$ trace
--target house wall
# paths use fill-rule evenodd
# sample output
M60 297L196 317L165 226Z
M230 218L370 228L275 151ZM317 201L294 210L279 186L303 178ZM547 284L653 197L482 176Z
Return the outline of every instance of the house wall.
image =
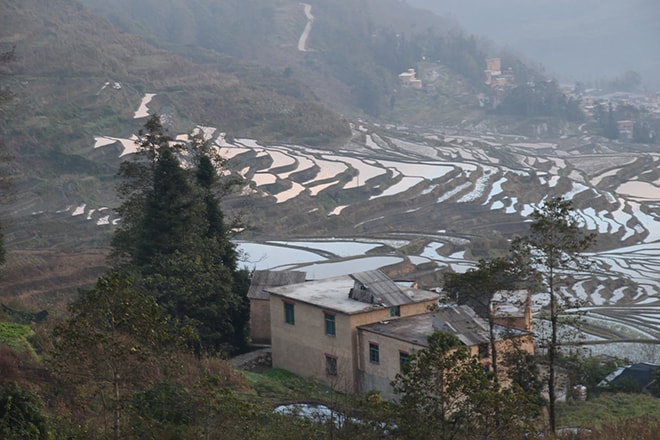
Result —
M391 400L396 398L390 383L401 370L400 365L400 352L411 354L423 348L424 347L361 329L358 332L358 337L360 350L359 363L360 392L365 393L371 391L378 391L384 399ZM370 343L374 343L378 345L379 349L379 362L376 364L371 362L370 357Z
M394 400L398 397L393 391L391 383L401 370L400 361L400 352L411 354L426 347L380 334L374 333L361 328L358 332L359 360L359 379L360 387L359 392L364 393L371 391L378 391L384 399ZM516 344L521 349L534 354L533 340L531 334L511 339L496 341L498 356L498 377L501 383L506 385L509 381L507 375L507 370L503 363L506 355ZM492 364L490 346L488 350L488 357L479 357L479 347L475 345L470 347L471 354L479 358L484 366ZM370 355L370 343L378 344L379 350L379 360L377 364L371 362Z
M308 378L317 380L339 391L350 393L357 393L361 391L359 369L357 327L381 321L396 319L390 316L390 308L380 308L361 313L351 315L330 311L335 314L336 336L326 336L324 309L313 305L290 300L280 295L271 294L270 310L272 357L273 367L282 368ZM409 316L428 312L428 307L435 303L435 299L421 303L404 305L400 307L401 316ZM293 302L295 313L295 325L285 323L284 301ZM326 370L326 354L337 358L337 375L329 375Z
M507 368L505 365L505 361L507 354L516 348L527 352L534 355L534 347L532 335L524 335L513 338L496 341L498 370L498 378L501 383L506 385L510 382L507 373ZM481 360L483 364L492 364L492 360L489 353L489 357Z
M252 299L250 302L250 336L253 343L260 344L268 344L271 342L270 315L270 309L269 300L262 300Z
M317 380L339 391L346 392L355 392L356 382L353 366L355 363L352 331L348 315L336 313L335 319L336 336L328 336L325 332L325 316L322 308L299 302L294 302L295 318L294 326L285 322L283 297L271 294L271 329L272 357L273 367L282 368L308 378ZM337 358L337 375L328 374L326 370L326 354Z

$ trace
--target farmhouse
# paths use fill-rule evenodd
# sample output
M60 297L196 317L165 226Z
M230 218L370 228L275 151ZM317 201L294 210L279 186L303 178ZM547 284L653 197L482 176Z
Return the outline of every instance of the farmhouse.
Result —
M387 399L394 397L390 384L410 355L427 346L426 338L435 331L447 331L456 334L462 343L471 347L474 354L480 356L484 365L489 365L489 325L467 305L455 305L438 306L439 294L432 292L399 285L379 271L369 271L355 274L264 289L270 296L270 321L273 365L319 381L339 391L350 393L362 393L377 389ZM524 349L533 350L530 329L514 330L498 325L496 331L500 344L511 344L511 338L518 338Z
M416 73L414 68L410 68L407 72L400 73L399 76L401 84L405 88L422 89L422 81L416 78Z

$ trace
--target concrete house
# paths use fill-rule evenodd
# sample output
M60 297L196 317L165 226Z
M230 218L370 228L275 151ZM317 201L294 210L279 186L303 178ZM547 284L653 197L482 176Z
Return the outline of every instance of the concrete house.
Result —
M421 80L416 78L416 73L414 68L410 68L407 72L399 73L399 77L401 84L404 88L411 88L421 90L423 85Z
M270 296L272 358L274 367L285 369L306 377L318 380L342 392L357 393L363 390L360 380L360 361L358 328L363 325L394 320L427 313L429 308L436 305L439 295L434 292L399 286L378 270L266 289Z
M481 359L485 367L490 366L489 324L467 305L438 305L439 295L432 292L399 285L377 270L361 273L265 289L270 295L270 316L273 366L319 381L339 391L350 393L364 393L375 389L386 399L395 398L390 383L411 354L427 347L427 337L436 331L452 332ZM499 352L510 348L514 341L523 349L533 352L533 342L530 328L517 329L497 324L495 330ZM524 323L527 319L507 308L504 322Z

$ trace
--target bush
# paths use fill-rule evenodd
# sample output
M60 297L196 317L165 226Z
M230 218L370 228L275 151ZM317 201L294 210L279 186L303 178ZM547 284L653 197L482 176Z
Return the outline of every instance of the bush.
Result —
M28 390L22 388L13 382L8 382L0 385L0 438L10 440L17 439L45 439L49 438L46 418L42 411L43 409L43 403L38 395Z

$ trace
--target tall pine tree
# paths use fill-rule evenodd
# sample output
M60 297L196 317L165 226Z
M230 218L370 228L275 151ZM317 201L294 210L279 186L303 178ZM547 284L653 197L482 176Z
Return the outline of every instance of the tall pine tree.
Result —
M118 190L124 201L118 210L123 222L113 238L113 254L117 268L135 275L141 290L152 295L173 316L198 330L203 349L218 353L228 353L243 350L247 342L249 310L246 294L249 284L249 275L246 270L239 270L236 247L231 241L221 208L214 191L217 181L217 171L207 149L197 144L173 146L170 138L164 135L158 116L154 116L145 124L146 133L140 133L140 149L137 160L122 164L120 174L125 180ZM179 157L192 158L192 166L183 168Z

